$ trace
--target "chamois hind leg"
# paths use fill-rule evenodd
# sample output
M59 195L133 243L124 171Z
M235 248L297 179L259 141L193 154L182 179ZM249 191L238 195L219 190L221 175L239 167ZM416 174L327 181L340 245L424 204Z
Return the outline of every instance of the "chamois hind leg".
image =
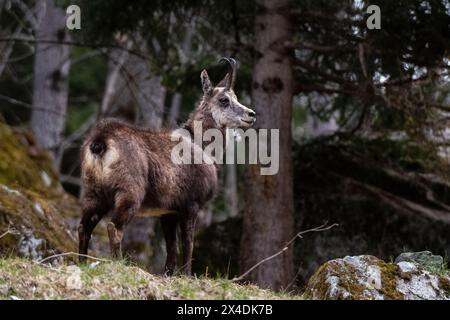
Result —
M114 259L122 259L122 252L121 243L123 238L124 230L126 226L131 220L136 213L140 206L141 202L138 198L129 193L125 192L118 192L115 197L115 203L112 218L107 227L110 245L111 255Z
M79 244L79 262L83 264L86 260L86 256L88 252L88 247L91 236L92 233L98 223L105 215L108 211L108 208L101 199L87 192L83 199L82 212L82 218L78 228Z
M191 275L192 271L192 263L193 243L194 239L195 223L197 218L198 209L196 205L185 212L180 216L180 222L181 236L183 251L183 266L184 274Z
M176 214L170 214L161 216L161 223L165 239L166 244L166 248L167 254L165 268L164 272L168 275L172 275L174 273L177 262L178 253L177 234L178 218Z

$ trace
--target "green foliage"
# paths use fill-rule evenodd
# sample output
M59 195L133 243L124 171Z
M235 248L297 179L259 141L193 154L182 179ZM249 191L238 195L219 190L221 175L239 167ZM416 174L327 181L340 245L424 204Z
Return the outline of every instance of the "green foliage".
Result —
M106 65L104 55L94 52L90 48L77 47L73 47L70 54L71 64L71 69L69 81L70 87L70 92L71 96L79 96L79 95L99 97L99 93L104 89L104 77L106 73Z

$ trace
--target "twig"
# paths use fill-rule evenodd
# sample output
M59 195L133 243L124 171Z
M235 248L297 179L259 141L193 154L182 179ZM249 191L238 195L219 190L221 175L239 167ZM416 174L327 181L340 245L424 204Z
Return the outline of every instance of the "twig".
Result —
M293 242L298 238L303 238L302 235L312 232L320 232L329 230L334 227L338 226L337 222L329 226L327 226L327 222L325 222L325 223L318 227L299 232L290 240L289 240L281 250L270 256L262 260L253 266L241 275L232 279L231 280L231 281L236 282L241 280L244 278L251 272L262 264L276 257L286 251Z
M15 228L11 227L12 225L12 223L9 223L7 230L2 234L0 235L0 239L4 237L9 234L17 234L17 230L16 232Z
M111 262L112 260L107 259L103 259L95 257L89 255L81 254L73 252L65 252L67 253L56 254L37 261L38 263L42 263L45 261L55 258L63 256L67 256L72 255L84 257L94 260L100 261L103 262Z
M0 239L4 237L9 234L12 234L11 230L9 228L7 231L0 235Z
M125 51L142 59L147 61L150 60L150 57L142 53L132 49L124 47L120 45L111 43L104 43L106 44L98 43L91 43L76 41L63 41L48 39L39 39L16 37L7 37L3 38L0 38L0 42L10 42L12 41L30 43L34 44L37 43L50 44L69 45L83 47L87 47L95 49L109 48L118 49Z
M71 184L77 186L81 186L82 182L81 178L72 176L71 175L67 175L61 174L60 177L59 176L61 182Z
M295 275L292 280L286 287L287 288L282 289L285 291L291 287L292 285L293 287L293 285L297 279L297 278L301 271L302 270L301 267L299 267L296 274Z

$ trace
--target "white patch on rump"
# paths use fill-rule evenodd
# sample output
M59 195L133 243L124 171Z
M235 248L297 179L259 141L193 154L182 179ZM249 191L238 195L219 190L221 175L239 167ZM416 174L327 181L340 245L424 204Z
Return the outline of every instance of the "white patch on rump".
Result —
M89 172L99 179L104 179L108 178L112 171L111 166L119 159L120 155L119 150L114 140L110 139L106 141L107 149L105 153L101 157L92 153L90 149L84 154L84 164L85 172Z

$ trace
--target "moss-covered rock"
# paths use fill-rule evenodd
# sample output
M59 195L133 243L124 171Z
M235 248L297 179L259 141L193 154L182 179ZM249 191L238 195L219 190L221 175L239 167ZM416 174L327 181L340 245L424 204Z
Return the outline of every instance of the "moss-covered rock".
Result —
M396 263L402 262L402 261L415 263L427 269L435 270L440 268L444 264L443 257L438 255L434 255L429 251L423 251L419 252L409 252L401 253L395 260Z
M38 258L57 252L76 251L76 238L72 229L68 225L66 220L75 219L79 214L79 207L76 199L64 191L59 182L51 161L46 153L34 147L32 136L25 131L14 130L0 121L0 236L0 255L17 255Z
M310 299L327 300L410 300L434 299L445 300L450 299L450 293L448 289L450 281L450 274L446 271L439 274L433 273L411 262L387 263L373 256L361 255L363 256L348 256L344 258L332 260L322 265L309 281L306 289L305 296Z

